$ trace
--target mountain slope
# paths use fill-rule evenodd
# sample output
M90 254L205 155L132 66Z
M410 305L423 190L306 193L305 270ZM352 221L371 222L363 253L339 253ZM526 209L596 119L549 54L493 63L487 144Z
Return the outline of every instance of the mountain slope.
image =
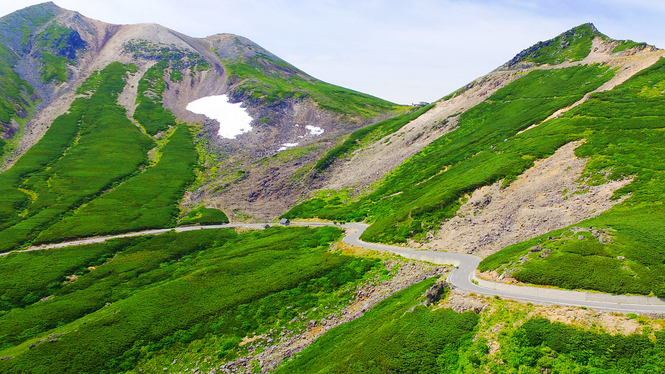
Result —
M253 187L238 183L219 189L229 175L246 174L251 167L251 178L276 178L283 183L290 181L302 162L313 160L333 146L338 136L405 109L392 103L316 80L245 38L225 33L198 40L157 25L109 25L47 3L21 10L0 19L0 47L9 50L4 84L13 88L2 92L6 99L2 112L4 135L8 140L5 170L0 176L4 193L0 200L0 250L4 251L37 242L176 225L177 219L192 210L220 216L207 208L223 208L234 219L234 204L241 201L243 213L266 219L283 212L306 192L307 186L297 182L288 189L278 188L257 197ZM253 119L254 130L235 139L225 139L217 135L221 123L185 109L190 103L202 97L223 94L242 105ZM255 167L276 162L284 143L301 142L300 159L282 166L285 171L276 175L271 168ZM278 193L284 205L265 209L260 205L273 200ZM111 225L109 206L116 211ZM168 191L156 190L157 186L168 186ZM317 129L316 135L305 128ZM44 144L51 144L47 153Z
M315 217L345 221L366 219L374 224L363 235L368 241L405 242L435 249L460 251L487 256L507 246L537 237L540 243L549 236L559 237L560 231L554 231L596 216L601 224L581 223L631 243L631 249L594 239L576 244L574 249L562 249L585 259L564 259L558 255L540 258L538 252L523 258L534 244L533 240L506 249L496 255L500 262L488 262L483 270L492 270L504 265L494 277L507 270L502 277L509 280L513 270L516 278L528 282L623 293L661 294L660 267L647 265L659 262L657 253L646 248L662 247L657 231L636 233L626 222L607 220L639 201L646 209L640 213L632 210L630 222L638 224L652 213L654 222L660 222L657 213L659 145L652 143L627 148L627 144L647 143L659 130L659 88L662 51L643 45L616 49L627 43L609 39L590 25L582 25L550 41L540 43L524 51L494 72L437 103L435 107L394 134L381 138L339 160L327 177L334 191L324 189L313 198L291 209L284 217ZM377 150L396 141L402 149L406 139L424 139L442 130L443 136L410 147L414 154L384 176L368 170L349 178L339 174L353 172L355 166L386 157L392 151ZM558 151L569 155L565 162L577 162L576 173L568 174L572 167L538 169L543 161ZM602 115L595 109L602 97L612 97L617 107L608 106ZM576 272L567 271L565 266L544 265L555 260L575 266ZM561 128L564 118L587 118L569 122L571 127ZM627 270L618 271L624 258L628 258ZM567 184L553 185L551 180L570 180ZM603 272L604 276L587 276L593 270ZM638 158L654 167L637 166ZM649 192L639 187L643 182L651 186ZM473 108L464 108L455 101L471 104ZM370 181L373 187L358 194ZM367 172L375 174L366 181ZM649 269L642 275L637 269ZM451 114L451 107L460 111Z

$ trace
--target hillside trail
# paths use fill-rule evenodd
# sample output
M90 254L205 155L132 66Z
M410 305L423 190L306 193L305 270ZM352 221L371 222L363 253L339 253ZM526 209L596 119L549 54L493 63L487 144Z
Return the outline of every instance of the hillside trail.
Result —
M448 275L447 282L459 290L469 293L493 297L497 297L535 304L580 307L584 307L596 310L623 313L665 313L665 300L654 297L641 296L615 295L593 292L564 290L532 286L512 285L484 280L476 276L476 269L483 258L468 254L421 250L415 248L366 242L359 239L369 225L361 223L336 224L332 222L294 222L290 225L313 227L333 226L347 229L342 242L371 250L394 253L406 258L442 265L452 265L457 268ZM0 257L10 254L53 249L104 242L111 239L161 234L172 231L181 232L209 229L237 228L260 229L276 225L269 223L230 223L221 225L195 226L150 230L110 236L87 238L61 243L37 246L23 250L1 253Z

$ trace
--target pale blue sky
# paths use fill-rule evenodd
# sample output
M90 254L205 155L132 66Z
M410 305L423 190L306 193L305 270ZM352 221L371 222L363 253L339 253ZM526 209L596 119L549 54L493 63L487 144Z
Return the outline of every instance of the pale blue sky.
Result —
M616 39L630 39L647 42L660 47L665 46L665 2L648 0L564 0L560 1L492 0L380 0L358 1L321 0L315 1L289 0L56 0L57 5L109 23L158 23L191 36L200 37L223 32L235 33L250 39L317 78L399 103L434 101L502 64L524 49L539 41L549 39L570 28L586 22L593 22L600 31ZM2 15L42 1L18 0L1 2L0 11Z

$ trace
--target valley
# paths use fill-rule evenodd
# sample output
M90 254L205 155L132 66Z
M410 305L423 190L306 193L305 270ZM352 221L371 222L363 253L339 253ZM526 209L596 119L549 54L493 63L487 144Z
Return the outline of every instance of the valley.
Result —
M665 287L664 172L665 51L644 43L612 39L588 22L526 49L501 66L435 102L404 106L316 79L247 38L227 33L195 38L156 24L112 25L46 2L0 17L0 372L5 373L495 373L652 373L664 367Z

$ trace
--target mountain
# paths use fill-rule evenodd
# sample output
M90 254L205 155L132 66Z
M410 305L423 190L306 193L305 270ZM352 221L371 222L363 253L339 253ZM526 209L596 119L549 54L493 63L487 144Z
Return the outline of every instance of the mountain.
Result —
M409 108L320 81L243 37L224 33L197 39L154 24L110 25L45 2L0 18L0 114L3 166L0 183L0 373L48 373L435 372L452 373L657 372L664 364L662 320L665 277L663 189L665 70L664 51L643 43L612 39L586 23L522 51L505 64L432 104ZM473 261L454 268L446 258L456 252ZM617 298L635 307L635 314L612 305ZM526 292L498 293L485 286ZM547 298L549 294L568 295L569 299ZM341 226L333 222L365 222Z
M46 2L11 14L0 19L0 40L5 51L4 98L3 122L5 145L6 193L1 205L0 228L18 232L4 235L12 247L53 225L58 237L119 232L130 227L134 229L173 225L180 214L207 209L221 208L232 218L269 218L283 212L306 192L307 187L292 177L299 169L333 146L338 137L374 121L408 109L370 96L322 82L301 71L247 39L228 33L197 40L158 25L113 25L93 20ZM66 130L60 125L75 107L81 108L78 121L100 111L78 102L88 99L94 102L96 95L117 94L116 111L127 111L127 118L119 129L117 122L109 123L105 136L134 133L127 141L111 145L90 136L83 123ZM228 139L218 135L220 122L187 110L187 106L199 98L226 94L231 103L241 103L251 122L252 131ZM89 178L65 182L69 199L56 210L43 211L58 195L49 185L54 171L42 170L47 164L49 169L70 162L62 155L80 150L86 154L82 174L101 172L105 178L93 178L97 184L88 184ZM162 147L166 147L173 132L183 122L199 124L197 128L175 131L176 136L189 137L192 131L196 132L196 146L175 175L159 169L176 167L157 164ZM120 205L135 211L150 200L161 211L159 221L146 212L122 216L123 228L102 228L90 223L90 216L101 217L108 204ZM143 194L143 203L127 201L124 189L133 190L153 173L175 189L159 198L153 193ZM34 145L56 136L59 150L38 161L31 156L38 152ZM93 148L106 149L110 152L106 161L86 151ZM112 165L113 152L126 156L127 165ZM283 144L300 145L297 149L282 152ZM193 175L187 170L192 163L200 163ZM124 83L116 80L123 74L129 74ZM78 183L86 183L89 189L78 189ZM41 171L41 177L25 177Z
M665 269L660 264L663 245L656 226L662 224L660 184L660 116L663 51L642 43L612 40L588 23L522 51L508 63L436 103L434 107L392 134L378 136L341 156L329 166L327 184L320 193L292 208L284 218L319 218L340 221L367 221L373 224L363 235L364 240L475 254L488 258L479 267L489 279L550 285L565 288L592 289L608 293L665 295L661 285ZM375 165L370 171L363 165Z

